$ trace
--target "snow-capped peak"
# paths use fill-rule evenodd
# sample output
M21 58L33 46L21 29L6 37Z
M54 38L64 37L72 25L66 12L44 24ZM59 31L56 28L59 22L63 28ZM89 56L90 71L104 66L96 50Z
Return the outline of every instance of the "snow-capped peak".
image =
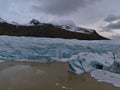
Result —
M13 21L13 22L10 23L13 25L17 25L17 26L21 24L18 23Z
M38 20L34 19L33 18L30 22L30 25L39 25L40 23Z
M84 28L78 27L74 25L61 25L60 27L63 29L69 30L69 31L82 33L89 34L93 33L95 30Z
M0 23L6 22L7 21L1 18L0 19Z

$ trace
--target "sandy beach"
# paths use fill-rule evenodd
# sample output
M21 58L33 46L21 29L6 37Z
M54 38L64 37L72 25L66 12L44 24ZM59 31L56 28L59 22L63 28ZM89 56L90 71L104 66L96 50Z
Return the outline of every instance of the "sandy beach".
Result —
M62 63L58 62L42 64L41 63L25 62L2 62L4 63L0 63L0 90L120 90L120 88L115 87L111 84L98 82L87 73L80 75L76 75L67 71L68 66L67 65L66 63Z

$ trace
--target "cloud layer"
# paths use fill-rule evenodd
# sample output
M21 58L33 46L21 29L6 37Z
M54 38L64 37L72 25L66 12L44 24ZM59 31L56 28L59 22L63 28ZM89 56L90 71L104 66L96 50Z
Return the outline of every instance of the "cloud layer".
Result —
M115 21L119 19L120 19L120 16L112 15L107 15L109 16L105 18L104 21L109 22Z
M71 12L75 12L80 8L82 8L94 3L98 1L101 1L99 0L38 0L38 5L34 5L32 6L33 10L35 10L37 12L42 12L40 11L50 14L57 15L61 15L70 14Z
M78 19L80 17L85 16L83 15L81 16L80 12L82 12L85 10L82 10L88 6L96 5L93 3L99 2L97 1L102 1L100 0L0 0L0 17L10 20L15 21L23 22L27 21L28 23L28 19L34 18L38 19L43 22L55 20L62 20L60 19L67 20L72 20L72 18L76 18ZM75 17L74 15L76 12L79 16L77 18L77 14ZM71 17L69 16L72 15Z
M115 23L111 23L106 26L105 27L105 28L110 30L113 29L120 29L120 21L119 21Z
M105 18L104 21L106 21L108 24L105 26L103 28L104 31L110 31L116 29L114 30L119 29L120 29L120 16L114 15L107 15L109 16Z

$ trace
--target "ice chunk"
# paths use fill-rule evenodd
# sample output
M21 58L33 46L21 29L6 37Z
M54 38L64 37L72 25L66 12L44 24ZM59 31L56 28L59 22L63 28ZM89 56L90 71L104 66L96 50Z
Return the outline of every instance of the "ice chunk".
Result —
M111 66L106 69L107 70L115 73L119 73L120 75L120 61L116 60L115 60L113 64Z
M111 67L112 63L113 65L114 59L111 57L109 56L112 54L109 53L105 54L101 54L86 52L82 52L84 53L80 53L77 55L75 55L70 58L68 62L69 66L69 71L73 72L77 74L80 74L85 72L89 72L95 69L101 69L102 70Z
M110 72L103 70L97 70L99 69L95 70L90 73L92 77L93 77L99 81L101 82L105 82L113 84L115 86L120 87L120 75L115 73Z

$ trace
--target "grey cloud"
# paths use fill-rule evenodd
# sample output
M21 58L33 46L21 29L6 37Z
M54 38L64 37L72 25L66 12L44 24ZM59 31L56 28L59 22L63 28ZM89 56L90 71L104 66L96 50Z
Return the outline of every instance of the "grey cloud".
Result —
M104 27L104 29L108 30L115 29L120 29L120 21L116 22L118 23L111 23Z
M59 25L75 25L74 21L70 20L61 20L52 22L51 23Z
M42 12L40 11L47 13L57 15L61 15L70 14L71 12L75 12L76 11L80 8L82 8L94 3L98 1L102 1L100 0L38 0L38 3L41 5L33 5L32 9L33 7L33 11L34 10L37 12Z
M119 41L120 37L120 34L114 34L116 35L112 35L111 38L114 39L118 39Z
M120 19L120 16L112 15L110 15L104 19L104 21L109 22L115 21L119 19Z

